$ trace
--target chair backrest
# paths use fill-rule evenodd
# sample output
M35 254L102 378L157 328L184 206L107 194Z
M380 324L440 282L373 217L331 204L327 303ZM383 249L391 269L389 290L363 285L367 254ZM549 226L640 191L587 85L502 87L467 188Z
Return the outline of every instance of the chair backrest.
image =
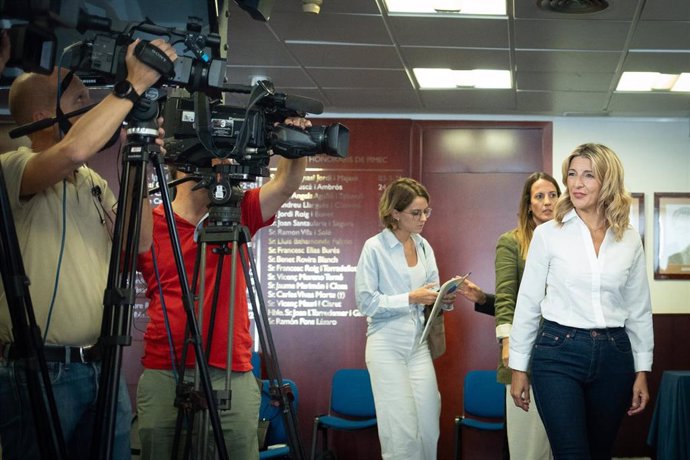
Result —
M481 417L494 418L501 418L505 416L505 386L497 381L497 372L494 370L474 370L467 373L464 380L463 397L464 414L469 414Z
M376 416L373 395L369 373L367 369L340 369L335 372L332 381L330 407L331 411L347 416L367 418L372 418Z
M256 378L260 379L261 377L261 356L259 352L257 351L253 351L251 357L252 371Z
M269 420L269 424L265 444L268 446L278 444L284 444L288 443L288 436L286 430L282 412L279 406L273 405L270 392L270 380L262 380L261 403L259 417L260 420ZM294 396L292 407L295 412L297 411L298 401L298 392L297 387L294 381L287 379L283 379L283 383L289 384Z

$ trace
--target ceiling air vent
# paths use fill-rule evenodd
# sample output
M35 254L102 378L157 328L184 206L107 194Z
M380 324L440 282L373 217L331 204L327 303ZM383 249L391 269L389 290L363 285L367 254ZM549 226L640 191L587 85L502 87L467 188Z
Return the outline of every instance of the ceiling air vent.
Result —
M605 0L537 0L537 5L540 9L553 12L568 14L582 14L599 12L609 7L609 2Z

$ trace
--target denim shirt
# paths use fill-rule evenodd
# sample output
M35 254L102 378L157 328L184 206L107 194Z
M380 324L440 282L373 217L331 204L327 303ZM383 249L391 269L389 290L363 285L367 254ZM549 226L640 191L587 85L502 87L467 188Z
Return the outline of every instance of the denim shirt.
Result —
M386 321L408 315L423 315L423 305L410 305L408 293L421 286L412 286L403 246L390 229L385 229L365 242L358 264L355 279L355 290L357 307L362 314L367 316L368 326L367 336L371 334L382 327ZM419 262L424 267L426 275L425 284L439 283L439 274L433 250L426 240L418 234L412 234Z

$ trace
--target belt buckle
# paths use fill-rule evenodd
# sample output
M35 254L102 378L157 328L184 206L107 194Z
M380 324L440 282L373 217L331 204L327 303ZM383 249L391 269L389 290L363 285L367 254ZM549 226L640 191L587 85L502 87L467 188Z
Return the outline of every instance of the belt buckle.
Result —
M86 363L85 357L84 354L84 347L79 347L79 352L81 363Z

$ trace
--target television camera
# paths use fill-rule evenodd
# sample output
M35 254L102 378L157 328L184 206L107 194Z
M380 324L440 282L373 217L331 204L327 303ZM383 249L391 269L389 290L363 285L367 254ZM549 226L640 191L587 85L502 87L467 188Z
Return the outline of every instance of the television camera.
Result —
M161 105L165 121L167 155L165 161L183 169L204 168L210 166L212 158L229 158L239 165L237 179L250 181L256 177L268 175L268 164L272 153L292 159L322 153L343 158L347 155L349 140L348 128L338 123L325 126L314 126L305 130L281 124L287 117L304 117L307 113L320 114L324 110L321 102L308 98L277 93L271 81L260 81L252 87L241 85L228 85L225 80L225 60L219 59L220 37L216 33L203 34L201 20L190 17L185 30L160 26L147 22L129 25L124 32L109 31L109 23L89 15L80 10L79 30L95 25L101 30L108 30L69 47L70 53L67 66L76 73L94 78L101 77L106 85L122 80L128 75L125 60L127 48L136 38L165 37L173 44L184 43L186 55L178 52L178 59L172 64L147 40L142 40L135 50L136 57L164 75L156 88L144 95L154 101L140 101ZM246 108L221 105L221 99L224 92L249 94L249 102ZM154 113L147 109L142 112L135 107L128 121L144 113ZM12 135L27 134L25 128Z
M194 167L206 168L210 166L213 158L232 159L233 163L245 168L237 168L236 180L250 180L255 177L268 175L267 167L272 153L288 158L296 158L315 155L320 153L343 158L347 155L349 140L348 128L338 122L327 126L313 126L305 130L282 124L287 117L300 117L307 113L322 113L322 107L320 102L307 98L276 93L271 82L261 81L253 88L248 106L244 108L222 105L218 101L210 102L206 94L198 93L191 96L183 90L168 96L164 111L165 129L170 138L166 143L166 162L174 164L179 168L188 170Z
M268 175L267 167L272 153L292 159L322 153L343 158L347 155L349 140L348 128L339 123L323 126L314 126L305 130L281 124L287 117L304 117L307 113L320 114L323 110L322 102L308 98L277 93L271 81L260 81L252 87L241 85L228 85L225 80L226 61L209 56L204 48L210 48L213 56L217 56L220 40L217 34L203 35L199 22L191 17L186 30L167 28L148 23L134 25L128 32L119 34L100 34L91 40L84 42L72 58L70 68L105 75L108 80L120 80L126 77L125 55L127 46L133 41L135 32L167 37L184 43L186 51L191 51L192 56L179 55L172 68L158 65L154 47L140 44L135 52L138 58L155 68L164 76L160 83L167 86L167 97L161 99L167 136L165 161L182 168L209 167L213 158L229 158L244 169L237 177L246 180ZM246 108L222 105L220 100L223 92L250 94Z

